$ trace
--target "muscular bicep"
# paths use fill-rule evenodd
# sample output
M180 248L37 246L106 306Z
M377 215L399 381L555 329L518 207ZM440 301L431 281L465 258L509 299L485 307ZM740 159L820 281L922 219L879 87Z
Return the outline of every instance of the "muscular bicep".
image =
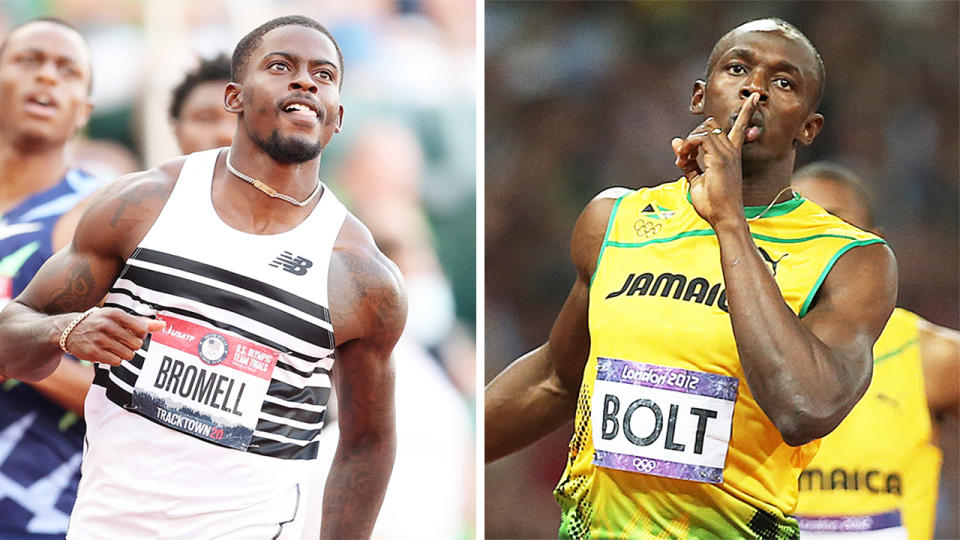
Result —
M128 175L102 188L92 196L79 215L75 227L70 222L63 226L73 228L72 241L47 261L18 300L36 310L51 314L83 310L96 304L103 298L121 270L122 265L153 223L173 188L182 161L175 160L159 168ZM71 221L79 210L75 209L69 213Z
M360 335L338 346L335 366L333 371L340 420L341 440L344 444L362 444L372 438L391 435L394 429L394 366L392 356L393 349L402 332L406 314L406 300L398 277L391 274L377 284L370 282L357 308L356 322L361 328Z
M83 311L95 305L104 297L120 270L120 261L114 257L91 251L79 251L74 244L69 244L46 261L17 300L36 311L48 314L55 314L79 311Z
M559 385L562 392L571 396L576 396L581 382L584 367L589 354L590 340L587 321L589 285L579 278L574 284L555 321L544 349L555 383Z
M84 310L96 304L106 293L120 271L121 260L117 248L122 237L121 230L109 225L121 184L115 184L104 187L92 197L90 203L77 219L72 232L72 241L47 260L17 300L37 311L53 314Z
M607 228L616 200L630 192L623 188L611 188L599 194L587 205L575 224L571 240L570 252L577 274L577 278L555 321L544 349L547 355L555 382L561 385L564 393L575 397L578 391L589 352L590 342L588 323L589 301L589 287L597 266Z
M392 429L394 372L391 354L404 328L407 311L406 296L401 276L396 266L377 249L365 227L348 215L331 260L328 288L331 301L330 310L336 341L336 363L333 370L341 422L341 441L348 441L355 437L362 438L370 434Z
M874 244L853 248L839 258L824 281L812 307L800 321L807 328L842 361L852 362L854 367L867 370L872 363L872 348L893 310L897 292L897 277L896 264L892 253L885 244Z
M396 454L395 376L392 350L401 332L406 311L401 288L391 293L370 281L352 320L361 327L357 336L336 346L336 362L332 371L338 406L339 442L324 493L322 538L365 538L369 536L384 494Z

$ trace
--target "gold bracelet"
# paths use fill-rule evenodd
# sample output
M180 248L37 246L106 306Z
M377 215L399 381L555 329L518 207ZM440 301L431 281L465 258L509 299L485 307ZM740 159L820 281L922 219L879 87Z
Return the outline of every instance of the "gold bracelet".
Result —
M66 341L71 333L80 322L81 322L97 308L96 306L90 308L83 313L79 315L65 328L60 337L59 344L64 353L71 354L66 347Z

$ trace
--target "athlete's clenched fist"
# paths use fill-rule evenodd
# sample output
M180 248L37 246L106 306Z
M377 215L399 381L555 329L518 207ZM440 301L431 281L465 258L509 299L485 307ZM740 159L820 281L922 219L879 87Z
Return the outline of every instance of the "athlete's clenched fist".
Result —
M65 349L78 359L118 366L123 360L131 360L136 352L142 345L148 333L161 330L166 325L163 321L129 314L117 308L96 308L71 330L64 341Z

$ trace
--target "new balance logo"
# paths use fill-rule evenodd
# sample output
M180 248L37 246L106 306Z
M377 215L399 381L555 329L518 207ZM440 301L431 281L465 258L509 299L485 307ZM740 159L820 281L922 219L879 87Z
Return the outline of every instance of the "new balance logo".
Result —
M268 265L275 268L281 268L285 271L300 276L305 275L307 271L313 264L311 261L299 256L294 256L290 251L285 251Z

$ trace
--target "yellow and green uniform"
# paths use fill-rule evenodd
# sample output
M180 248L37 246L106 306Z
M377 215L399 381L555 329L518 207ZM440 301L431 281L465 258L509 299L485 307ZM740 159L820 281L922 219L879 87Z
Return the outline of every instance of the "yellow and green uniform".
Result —
M737 353L722 276L718 241L713 230L696 212L689 200L687 180L682 179L653 188L632 191L615 201L589 292L590 353L584 372L567 466L554 494L562 510L561 538L796 538L798 525L790 516L797 502L797 478L817 450L819 440L797 448L788 446L750 394ZM797 197L769 208L745 208L752 235L789 308L803 318L833 263L850 248L884 241L843 222L807 200Z
M928 539L932 536L941 453L931 442L932 430L919 349L919 316L897 307L874 347L874 369L872 381L864 396L834 432L822 439L820 451L801 474L799 482L800 498L796 513L805 537L841 533L843 538L857 538L855 533L884 530L886 538Z

